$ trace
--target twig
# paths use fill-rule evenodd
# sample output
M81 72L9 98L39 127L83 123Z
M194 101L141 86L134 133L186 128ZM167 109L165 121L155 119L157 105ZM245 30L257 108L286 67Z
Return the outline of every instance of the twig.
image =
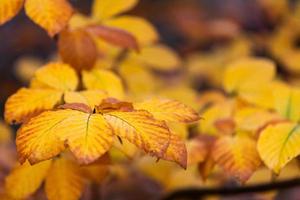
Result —
M262 192L273 190L278 190L296 187L300 185L300 178L295 178L297 179L292 179L283 181L260 184L237 187L232 187L228 188L224 187L218 188L194 188L178 190L166 195L166 196L161 199L163 200L173 200L182 198L189 199L198 199L202 197L213 195L218 195L229 196L247 193Z

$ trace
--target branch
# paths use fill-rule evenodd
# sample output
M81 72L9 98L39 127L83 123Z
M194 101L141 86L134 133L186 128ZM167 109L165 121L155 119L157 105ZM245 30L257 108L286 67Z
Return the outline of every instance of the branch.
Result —
M276 182L259 184L255 185L251 185L240 187L232 187L228 188L224 187L216 188L194 188L178 190L166 195L166 196L161 199L163 200L172 200L181 198L190 199L195 199L206 196L215 195L219 195L228 196L247 193L259 192L263 192L272 190L292 188L298 186L300 186L300 178L295 178L297 179L291 179L289 180Z

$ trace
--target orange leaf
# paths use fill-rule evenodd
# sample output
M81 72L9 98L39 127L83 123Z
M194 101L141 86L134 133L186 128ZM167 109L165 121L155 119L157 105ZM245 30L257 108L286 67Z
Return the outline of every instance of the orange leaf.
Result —
M135 37L131 34L121 29L105 26L98 25L94 25L92 26L88 26L87 29L90 33L97 36L110 43L114 45L119 46L124 48L133 49L137 51L139 50L138 44Z
M226 172L240 180L242 182L248 180L255 170L260 166L261 162L260 158L256 149L256 144L255 140L254 140L249 137L245 135L237 135L233 137L225 136L220 138L216 141L212 150L213 157L216 163L222 167Z
M24 0L1 0L0 3L0 25L1 25L8 21L17 15L20 10L21 10L23 6Z
M81 29L78 29L74 30L65 30L61 32L59 38L58 43L59 53L63 61L69 64L78 70L87 69L87 70L93 68L93 67L96 62L98 55L98 53L96 45L90 35L85 30Z
M25 3L25 10L27 15L37 24L43 28L47 30L48 34L52 37L56 34L60 32L67 24L73 13L73 11L72 7L67 0L26 0Z
M170 143L167 149L165 154L162 157L162 159L170 161L174 161L179 164L182 168L186 169L187 167L187 150L185 144L185 143L180 137L173 133L170 136Z

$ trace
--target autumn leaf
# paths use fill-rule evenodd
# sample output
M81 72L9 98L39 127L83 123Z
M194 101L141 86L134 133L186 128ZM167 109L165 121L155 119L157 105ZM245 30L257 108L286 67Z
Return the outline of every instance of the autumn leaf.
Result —
M187 151L185 143L181 138L174 133L171 133L170 138L170 142L168 147L165 153L162 157L162 159L170 161L174 161L179 164L182 168L186 169L187 167Z
M67 24L73 13L73 11L72 7L67 0L26 0L25 3L25 10L27 15L37 24L43 28L47 30L48 34L52 37L61 31Z
M64 99L65 103L81 103L87 105L89 105L90 108L93 108L101 103L103 99L108 98L108 96L106 92L101 90L85 90L87 91L73 92L66 92L64 96Z
M111 27L100 25L91 25L87 27L86 30L93 35L98 37L111 44L127 49L133 49L137 51L139 51L139 47L137 42L134 36L127 32L121 29L115 28L116 27Z
M233 137L229 136L225 136L221 137L216 141L212 150L212 155L216 163L222 167L225 171L227 173L236 178L240 181L243 182L247 181L260 165L261 162L258 153L256 149L256 141L247 136L241 134L237 134L237 135Z
M45 189L47 196L49 200L58 200L56 199L65 200L78 200L83 192L84 186L84 178L81 173L80 168L77 164L69 160L62 158L54 159L45 181Z
M95 69L91 71L83 71L82 74L83 83L85 88L89 90L103 90L107 92L110 97L114 97L119 99L123 99L125 94L124 95L124 90L122 82L120 78L112 72L107 70Z
M230 93L234 93L238 95L247 101L254 104L268 108L273 105L271 82L275 76L276 71L275 64L271 61L267 59L251 58L244 58L235 61L229 64L226 69L224 73L223 86L226 91Z
M171 48L161 44L156 44L158 45L152 45L141 48L141 50L138 54L133 52L130 54L128 59L135 59L142 64L143 64L157 70L166 71L176 70L180 68L181 62L181 61L178 55Z
M66 144L80 163L87 164L93 162L107 151L110 147L112 143L112 133L111 129L101 114L93 114L71 109L64 109L66 110L48 111L44 112L36 117L30 119L28 123L24 124L18 132L16 141L17 145L17 149L20 156L20 161L23 162L27 159L32 163L36 163L53 157L57 155L65 149Z
M0 3L0 25L4 24L5 23L17 15L22 8L24 3L24 0L1 0Z
M274 109L283 117L287 119L291 120L295 122L299 121L300 117L300 107L298 102L300 101L300 89L280 82L275 82L272 86L273 90L274 100Z
M271 124L261 131L260 136L258 140L257 148L260 156L266 165L273 171L278 174L283 167L290 161L294 158L298 156L300 153L298 146L300 141L299 132L299 124L294 123L290 122L283 122L279 123Z
M9 196L16 199L23 199L28 197L34 193L41 185L45 178L51 165L51 160L49 160L37 164L32 166L27 162L22 165L17 166L6 178L5 181L5 189Z
M120 112L116 111L107 113L104 114L104 117L112 127L115 134L120 137L126 139L140 148L151 155L160 158L164 156L170 142L170 132L168 128L164 122L154 119L150 113L146 111L142 111Z
M95 64L99 54L97 48L96 44L95 44L93 39L89 33L83 29L77 29L73 30L65 30L60 33L58 43L58 47L59 53L63 61L69 64L79 71L83 69L89 69L93 68Z
M63 92L51 89L34 89L20 88L16 93L9 97L5 105L5 120L9 123L20 123L24 122L33 116L38 114L43 111L51 109L55 106L61 102L62 98Z
M137 4L138 0L116 0L112 2L113 1L107 0L95 0L93 5L92 8L93 8L92 13L93 17L94 17L100 20L106 19L121 13L131 9Z
M78 84L78 78L75 71L68 65L60 63L50 63L39 69L35 74L33 79L34 83L29 89L23 87L10 97L8 99L5 105L5 118L7 122L12 123L20 123L24 122L31 117L38 114L43 111L51 109L62 102L62 97L65 91L70 91L75 90Z
M115 27L126 31L135 37L140 47L145 46L146 46L158 41L159 37L159 36L154 26L148 21L142 18L128 15L123 15L119 17L117 17L103 21L103 24L110 27Z
M139 103L134 104L134 108L142 110L146 110L152 114L156 119L163 120L169 122L182 122L187 123L196 121L200 118L199 117L196 111L180 102L175 100L155 98L152 98L152 99Z
M41 88L48 87L54 89L65 91L74 91L77 87L79 83L79 81L76 73L72 67L70 65L59 62L55 62L47 64L38 70L37 70L34 77L38 82L42 84L43 85L37 85L33 88Z

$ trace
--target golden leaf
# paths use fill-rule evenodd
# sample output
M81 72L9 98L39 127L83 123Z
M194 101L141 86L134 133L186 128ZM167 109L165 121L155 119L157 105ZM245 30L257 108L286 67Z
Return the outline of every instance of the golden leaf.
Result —
M58 44L59 53L63 61L69 64L73 67L79 71L83 69L87 70L93 68L95 64L98 57L98 51L93 39L88 32L87 32L83 29L78 29L74 30L65 30L61 32L59 37Z
M67 0L26 0L25 3L25 10L27 15L37 24L46 30L51 37L60 32L67 24L73 13L73 11L72 7Z
M196 111L180 102L175 100L165 99L155 98L139 103L135 104L134 105L135 108L141 110L146 110L151 113L154 117L155 118L159 120L163 120L169 122L183 122L185 123L198 121L199 117Z
M6 178L5 181L5 187L6 191L9 195L10 196L17 199L23 199L28 197L34 193L41 185L45 178L48 173L52 161L48 160L37 164L32 166L27 162L22 165L17 166Z
M93 5L92 8L92 15L93 17L98 19L101 20L109 18L126 11L132 9L138 2L138 0L116 0L112 1L108 0L95 0Z
M154 69L165 71L167 71L179 69L180 65L181 65L181 61L179 57L174 50L164 45L161 44L157 45L153 45L142 48L140 52L138 53L130 53L131 59L135 59L144 64L145 64Z
M23 6L24 0L1 0L0 3L0 25L1 25L8 21L17 15L22 8Z
M170 132L168 128L165 123L161 121L155 120L149 112L145 111L141 111L121 112L116 111L114 112L105 113L104 117L112 127L115 134L122 138L126 139L137 146L142 149L147 153L149 153L154 156L161 158L163 157L169 145L170 141Z
M290 122L283 122L281 123L271 124L261 131L257 146L258 151L260 156L266 165L276 173L279 173L282 168L291 160L300 154L299 145L300 139L299 124L294 123Z
M162 157L162 159L170 161L174 161L179 164L182 168L186 169L187 167L187 151L185 143L180 137L173 133L171 133L170 138L170 142L168 147L165 153Z
M110 147L112 143L112 133L111 129L101 114L94 114L82 112L77 110L65 109L66 110L48 111L44 112L36 117L30 119L30 121L22 126L18 133L16 141L18 152L20 156L20 161L23 162L27 159L32 163L34 163L51 158L59 154L66 147L63 145L67 145L71 151L73 153L80 163L87 164L94 161L106 152Z
M151 44L157 41L159 37L159 36L155 28L151 23L144 19L139 17L129 16L123 16L110 19L104 21L103 24L107 26L114 27L124 30L130 33L136 38L139 45L139 46L143 46Z
M95 69L96 70L88 71L83 71L82 77L83 79L83 83L85 87L86 88L90 90L103 90L107 92L110 97L114 97L119 99L123 99L124 97L124 90L121 79L116 75L112 72L107 70Z
M52 165L50 169L46 178L45 185L45 189L47 196L49 200L78 200L83 192L84 180L83 176L81 174L79 166L75 163L71 161L64 158L60 158L53 160Z
M85 90L87 91L75 92L66 92L64 96L64 99L65 103L80 103L88 105L92 108L93 108L97 105L99 105L102 101L104 99L108 97L107 93L101 90Z
M239 180L239 181L244 182L248 180L254 172L260 165L261 162L258 154L256 148L256 141L245 135L239 134L233 137L227 136L221 137L216 141L212 150L212 154L214 159L216 163L222 167L225 171Z
M34 89L20 88L16 93L9 97L5 105L5 120L9 123L21 123L25 121L31 117L38 114L43 111L51 109L60 102L62 98L63 92L55 90L49 89Z
M275 82L272 86L274 98L274 108L281 116L285 118L296 122L299 121L300 117L300 108L299 104L300 98L300 89L298 88L292 87L280 82Z
M79 81L76 73L74 69L73 69L67 64L62 63L58 62L54 62L48 64L37 70L34 78L38 83L37 85L36 83L34 88L43 88L47 87L58 90L67 91L74 91L77 87L79 83Z

